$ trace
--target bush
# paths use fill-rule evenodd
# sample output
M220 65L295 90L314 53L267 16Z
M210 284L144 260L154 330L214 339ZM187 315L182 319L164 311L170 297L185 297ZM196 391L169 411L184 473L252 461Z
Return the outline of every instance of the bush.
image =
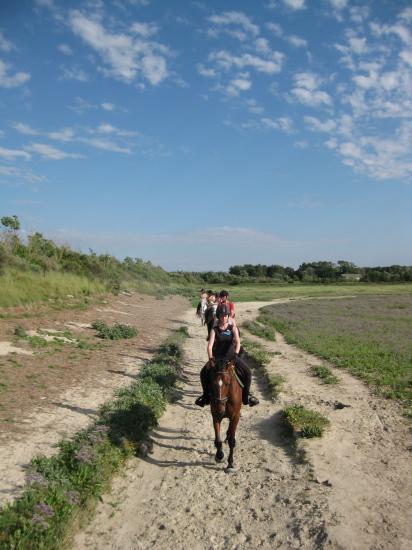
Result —
M330 423L328 419L317 412L306 408L301 405L296 404L288 407L283 411L284 413L285 419L291 430L298 435L308 438L321 436L323 434L324 430Z
M129 339L137 336L138 332L136 328L132 326L123 324L119 324L117 323L111 327L105 322L101 320L97 320L93 322L91 326L98 331L98 337L105 339L115 340L124 339Z

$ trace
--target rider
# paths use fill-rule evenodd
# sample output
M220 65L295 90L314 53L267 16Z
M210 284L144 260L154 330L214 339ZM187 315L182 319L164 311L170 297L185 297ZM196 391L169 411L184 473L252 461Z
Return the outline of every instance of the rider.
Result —
M257 405L259 402L257 398L249 394L251 382L251 371L248 365L244 361L239 358L238 354L240 350L240 342L239 333L235 322L230 316L230 309L228 304L219 304L216 314L217 321L211 332L207 348L209 360L202 369L200 375L203 391L203 395L196 399L195 404L202 407L210 403L209 386L211 371L215 366L217 361L233 361L235 365L236 371L244 386L242 394L242 398L243 404L251 406Z
M225 290L221 290L219 296L219 304L226 304L229 306L230 310L230 317L233 318L235 317L234 304L234 303L228 300L229 295L228 291Z

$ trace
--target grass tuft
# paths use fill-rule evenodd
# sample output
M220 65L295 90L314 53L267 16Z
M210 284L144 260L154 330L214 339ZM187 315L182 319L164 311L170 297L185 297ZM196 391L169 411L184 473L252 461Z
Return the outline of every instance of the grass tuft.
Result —
M286 422L292 431L298 436L307 438L323 436L322 435L325 429L330 423L328 419L319 413L315 411L308 409L301 405L295 404L288 407L283 411Z
M332 372L330 368L323 366L312 366L311 369L312 375L317 377L321 379L321 381L325 384L336 384L340 381L339 380Z

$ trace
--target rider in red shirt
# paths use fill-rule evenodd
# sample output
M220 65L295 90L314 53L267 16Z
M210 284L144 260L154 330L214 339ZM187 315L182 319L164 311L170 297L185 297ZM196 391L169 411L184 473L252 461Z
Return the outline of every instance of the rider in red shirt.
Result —
M230 317L233 318L235 317L235 312L234 303L229 301L228 299L229 295L228 291L224 290L222 290L219 295L219 304L226 304L229 306L230 312Z

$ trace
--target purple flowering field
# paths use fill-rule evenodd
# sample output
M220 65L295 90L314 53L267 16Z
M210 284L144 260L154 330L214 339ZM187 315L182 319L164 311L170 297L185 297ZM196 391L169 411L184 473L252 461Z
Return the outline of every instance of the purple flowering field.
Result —
M288 341L310 352L329 360L338 366L346 367L350 372L365 380L388 397L397 397L410 401L412 397L412 294L394 295L362 296L354 298L303 300L270 306L263 309L259 320L271 325L284 334Z

